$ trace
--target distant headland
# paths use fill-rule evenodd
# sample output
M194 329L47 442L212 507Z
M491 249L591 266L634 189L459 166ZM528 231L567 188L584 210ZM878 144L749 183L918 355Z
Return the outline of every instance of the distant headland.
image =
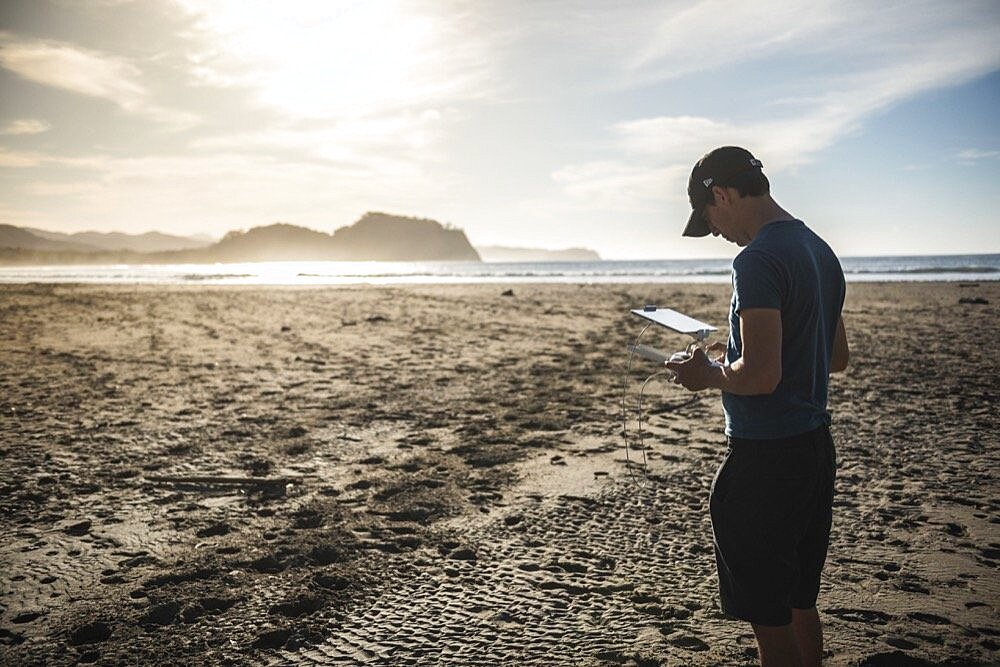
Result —
M0 264L164 264L281 261L481 261L480 256L461 229L451 227L429 219L393 215L369 211L353 224L337 229L331 234L283 223L230 232L218 241L196 237L171 236L154 232L136 236L118 233L102 234L91 232L70 235L0 224Z
M119 232L81 232L69 234L28 227L0 224L0 265L117 264L198 264L276 261L455 261L518 262L601 261L596 251L583 248L559 250L498 246L474 247L461 229L429 219L396 215L380 212L367 212L354 223L327 233L281 222L227 233L220 241L206 235L182 236L151 232L133 235Z

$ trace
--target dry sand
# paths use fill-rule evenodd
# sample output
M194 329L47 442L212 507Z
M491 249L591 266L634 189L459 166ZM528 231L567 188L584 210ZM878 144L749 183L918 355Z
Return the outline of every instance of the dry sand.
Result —
M719 396L653 382L648 390L650 484L636 489L624 468L619 406L625 348L640 327L626 309L652 301L724 325L729 293L727 286L484 286L283 289L0 285L0 662L7 664L214 664L693 665L752 664L756 654L749 628L719 615L707 504L709 485L724 451ZM1000 509L996 412L1000 363L987 335L997 326L1000 283L850 285L845 315L853 354L850 370L832 381L831 400L839 463L833 542L820 599L830 665L984 663L1000 660ZM286 480L287 484L179 482L201 476ZM675 350L686 341L652 331L647 342ZM978 296L989 304L959 303Z

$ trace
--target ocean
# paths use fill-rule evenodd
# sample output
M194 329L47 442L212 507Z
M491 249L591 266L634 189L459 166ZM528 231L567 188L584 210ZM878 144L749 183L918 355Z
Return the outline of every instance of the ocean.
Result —
M725 283L730 281L731 259L696 259L692 260L642 260L620 261L492 263L476 262L269 262L224 264L148 265L77 265L0 267L0 283L78 283L103 284L304 285L502 283ZM1000 254L982 255L939 255L884 257L847 257L841 259L848 282L916 281L957 281L968 282L1000 280Z

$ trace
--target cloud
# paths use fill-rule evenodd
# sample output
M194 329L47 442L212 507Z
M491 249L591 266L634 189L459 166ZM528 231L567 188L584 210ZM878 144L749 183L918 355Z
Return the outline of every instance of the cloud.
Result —
M806 82L813 90L794 96L776 96L777 104L743 118L712 118L696 116L659 116L622 121L609 127L616 155L604 161L567 166L555 172L566 193L596 206L618 205L627 211L648 205L621 195L623 173L629 174L629 182L648 182L647 176L683 166L688 170L704 152L719 145L742 145L751 149L764 163L769 174L808 164L844 137L862 130L866 119L920 93L965 83L1000 68L1000 47L995 39L997 20L978 20L942 16L942 10L933 10L928 17L913 19L897 27L902 34L885 38L893 44L880 43L890 57L851 66L850 71L824 74ZM748 50L782 45L791 58L792 43L818 26L856 26L864 36L871 37L871 29L856 24L864 17L874 21L879 11L864 13L859 6L848 5L844 16L831 17L821 2L816 16L804 16L800 24L794 22L789 3L775 2L780 9L773 25L758 22L735 29L728 18L720 18L723 29L736 31L720 41L722 54L713 54L705 66L720 66L728 59L739 57L741 50L728 44L753 42ZM671 61L695 46L692 38L678 34L678 39L642 52L636 66L659 60ZM668 21L667 30L692 29L696 22L710 22L708 11L719 3L708 0ZM654 187L629 188L630 196L652 202L663 200ZM843 41L832 35L831 40L846 49L863 50L862 42ZM587 173L586 188L564 175ZM926 23L936 21L944 26L936 31ZM760 7L752 6L752 12L768 16ZM788 84L803 87L800 80Z
M151 103L149 94L141 81L142 73L135 65L120 57L83 48L69 43L51 40L24 40L4 31L0 36L0 66L30 81L87 96L109 100L127 112L147 117L159 122L186 128L197 121L191 114L162 108Z
M46 121L34 119L18 119L12 121L0 130L0 135L27 135L43 133L50 129L51 125Z
M458 100L477 99L487 93L490 63L484 44L466 24L469 14L446 3L435 5L389 0L348 3L302 0L274 3L268 0L214 1L175 0L180 7L197 19L192 34L204 47L190 56L191 73L207 85L244 87L254 92L257 102L290 118L342 118L384 114L397 110L440 106Z
M681 161L690 168L698 158L714 147L725 145L741 145L749 148L764 161L766 170L777 172L811 162L817 153L833 144L837 138L854 128L866 109L860 105L847 112L841 105L832 104L821 106L803 115L777 120L738 123L695 117L658 117L622 122L610 128L618 138L618 147L634 165L637 157L655 164L665 161Z
M1000 157L1000 151L994 150L966 149L958 153L957 158L962 161L971 162L986 159L990 159Z
M599 161L567 166L554 172L552 177L571 197L586 201L588 205L602 209L633 212L651 212L656 210L659 203L686 198L684 186L687 176L685 168L680 166L649 168L633 166L617 161Z
M711 142L725 142L725 137L731 137L738 131L732 124L707 118L690 116L667 117L663 116L626 121L615 124L611 129L616 136L620 149L631 155L646 155L681 158L686 158L704 153L707 139Z
M119 58L82 49L66 43L40 40L19 41L10 34L0 35L0 65L31 81L90 96L110 99L124 108L136 107L144 102L146 92L139 82L140 72L135 66Z
M45 156L37 153L30 152L10 151L0 146L0 167L5 168L19 168L34 167L45 163Z
M347 164L319 160L307 161L296 155L291 160L271 153L229 152L217 149L210 153L190 152L178 155L152 155L133 158L102 154L70 159L42 153L15 153L0 149L0 167L39 168L26 174L33 178L9 190L5 199L25 214L50 217L50 224L119 229L160 228L191 232L211 230L217 232L283 220L324 230L347 224L373 206L398 211L431 212L461 185L455 181L410 163L389 160Z
M710 149L721 145L741 145L750 148L764 163L766 172L771 174L810 162L814 155L831 144L851 123L853 115L837 113L836 109L822 108L808 115L783 120L741 124L691 116L645 118L617 123L609 129L616 138L617 150L622 157L606 161L565 166L552 175L570 197L586 201L587 205L610 210L641 211L666 202L686 201L687 180L694 162Z
M393 114L315 123L287 123L281 126L233 134L221 134L192 141L190 147L195 150L266 154L310 162L319 160L334 163L364 165L380 159L384 161L430 163L440 160L437 149L444 132L443 123L457 114L452 110L427 109L419 112L404 111Z
M0 167L9 168L31 168L41 166L60 166L87 169L93 169L100 163L101 157L67 157L32 151L12 151L0 146Z
M810 39L835 27L849 22L850 14L844 10L850 3L825 1L811 3L807 9L800 0L772 0L750 3L734 3L729 0L705 0L679 12L673 7L664 11L664 15L646 42L625 62L629 70L656 66L661 77L670 78L693 72L708 70L723 64L786 48L790 45Z
M993 0L977 0L961 3L941 3L936 0L919 0L903 3L872 3L865 0L818 0L805 5L799 0L767 0L741 5L723 0L704 0L684 10L665 9L645 41L639 40L634 52L625 60L625 68L645 80L662 80L767 58L784 58L786 64L816 56L829 71L855 71L882 62L920 61L925 47L947 42L957 56L976 52L983 61L996 61L998 50L995 36L1000 24L1000 15Z
M823 83L828 92L802 101L791 114L772 113L764 120L741 121L686 117L661 117L622 122L613 126L612 131L619 136L619 148L631 155L642 154L666 157L684 156L691 163L707 150L717 145L736 144L751 147L772 170L778 171L810 163L823 151L843 137L861 129L866 119L902 101L928 91L961 84L1000 67L1000 53L994 58L980 58L991 46L986 43L973 44L974 51L954 51L951 39L925 45L923 59L889 64L854 74L826 78Z
M64 198L90 196L99 194L102 189L100 183L89 181L65 182L38 181L26 183L25 189L29 194L45 197L60 197Z
M25 226L46 228L50 228L51 219L42 212L24 209L17 206L12 206L0 200L0 219L5 224L9 224L19 226Z

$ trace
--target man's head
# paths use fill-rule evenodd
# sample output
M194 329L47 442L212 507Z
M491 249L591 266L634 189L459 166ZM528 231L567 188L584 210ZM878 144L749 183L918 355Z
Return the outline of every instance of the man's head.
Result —
M710 234L719 235L742 246L749 242L740 228L740 219L743 206L741 200L750 197L761 197L769 194L769 182L762 172L762 163L747 150L739 147L725 146L713 150L696 163L689 179L688 192L692 213L683 232L683 236L700 237Z

